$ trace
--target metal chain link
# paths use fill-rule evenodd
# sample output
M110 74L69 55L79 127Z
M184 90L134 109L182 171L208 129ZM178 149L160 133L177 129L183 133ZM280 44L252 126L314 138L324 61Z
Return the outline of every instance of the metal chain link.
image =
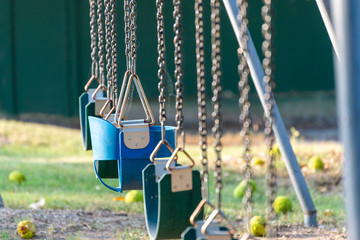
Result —
M89 12L90 20L90 28L91 48L91 57L92 61L91 74L92 76L96 76L96 78L98 78L97 55L97 43L96 24L96 1L94 0L89 0L90 8L90 14Z
M134 0L130 0L130 10L131 8L130 17L131 21L130 22L130 30L131 52L131 72L134 74L136 74L136 1Z
M239 118L241 129L240 134L243 140L244 150L243 154L243 158L245 161L244 174L246 189L243 201L246 210L245 223L248 225L253 213L252 186L251 182L252 170L250 164L252 157L250 149L250 142L251 144L250 133L251 122L250 111L251 103L249 99L250 88L249 79L250 70L247 64L246 55L248 55L248 51L247 46L248 42L247 27L248 20L247 15L247 10L248 4L247 0L237 0L237 4L239 9L238 20L240 27L240 36L242 48L238 48L238 55L239 59L238 72L240 79L238 84L240 95L239 104L241 111Z
M212 90L213 94L212 101L213 107L214 109L212 114L214 121L214 126L212 130L215 138L214 146L216 155L215 162L215 170L214 174L215 180L215 190L217 198L217 207L220 211L221 207L221 200L222 178L222 164L221 153L222 147L221 140L222 132L221 127L221 123L222 117L220 112L221 104L221 94L222 90L221 81L221 52L220 29L220 0L211 0L211 25L212 59Z
M124 26L125 44L125 52L126 60L127 70L130 70L130 60L131 62L130 55L131 55L130 52L131 47L130 40L130 15L129 0L124 0L124 22L125 28Z
M111 57L112 63L111 61L112 73L112 93L113 107L116 107L117 101L117 50L117 23L116 19L117 13L116 8L117 4L117 0L111 0L111 12L110 10L111 18Z
M106 54L106 58L107 84L107 95L109 100L112 101L113 94L112 93L113 90L112 85L112 62L111 49L112 51L111 42L111 34L110 15L110 4L109 0L104 0L105 8L105 42Z
M262 63L264 70L265 75L263 80L265 88L265 99L266 103L265 120L265 132L267 147L267 162L268 164L266 178L267 185L267 189L266 194L268 199L267 206L267 217L269 229L269 234L273 233L272 229L273 229L271 222L275 220L276 216L275 211L272 206L274 200L276 196L276 179L275 158L275 154L272 150L273 145L274 141L273 125L275 120L273 113L274 103L274 99L272 93L274 86L274 70L273 55L274 51L273 40L273 22L274 16L273 5L272 0L264 0L264 5L261 12L262 16L264 22L262 26L262 34L264 38L262 45L262 49L264 56L263 62Z
M196 0L194 8L195 10L195 29L196 51L197 83L198 114L199 126L200 143L201 155L200 159L202 164L201 172L202 186L202 199L208 199L208 179L209 175L208 170L207 145L207 125L206 121L207 117L206 106L206 92L205 69L205 61L204 38L204 21L203 10L204 12L203 0Z
M181 9L181 0L173 0L174 9L173 12L173 17L175 21L173 26L173 30L175 34L174 41L174 60L175 68L174 75L176 80L175 84L176 92L176 111L175 120L177 124L177 136L181 136L182 140L182 144L177 144L184 149L185 145L185 133L183 127L184 116L183 115L183 84L182 80L183 76L182 67L182 39L181 35L182 31L181 18L182 18Z
M103 89L105 89L105 62L104 43L104 25L103 21L104 17L104 11L103 0L97 0L97 9L98 21L97 19L98 27L98 47L99 67L99 77L100 83Z
M166 50L165 46L164 25L164 21L163 8L164 4L163 0L156 0L157 14L156 13L157 21L157 34L158 44L157 48L158 52L158 67L159 65L158 76L159 80L158 87L159 93L160 91L158 102L159 100L159 118L162 128L162 136L165 136L164 131L165 124L167 119L166 114L166 99L165 95L166 87L165 81L166 73L165 50ZM166 139L161 139L164 140Z

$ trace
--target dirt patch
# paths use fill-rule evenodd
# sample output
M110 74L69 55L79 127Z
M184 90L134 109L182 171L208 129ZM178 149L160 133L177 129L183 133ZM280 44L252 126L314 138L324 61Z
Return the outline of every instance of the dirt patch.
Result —
M34 239L54 239L58 240L67 239L145 239L146 229L144 222L144 217L139 215L135 216L120 212L100 211L62 210L19 210L2 208L0 211L0 239L20 239L16 232L18 222L25 219L30 219L36 225L37 231Z
M149 239L147 235L144 217L143 215L129 215L124 212L98 211L64 210L21 210L0 208L0 239L21 239L16 233L17 224L20 220L29 219L35 223L37 230L36 236L32 239L55 239L59 240L64 239L140 239ZM323 240L328 239L348 239L344 229L339 229L325 225L321 225L317 228L305 228L302 226L284 226L280 227L276 238L269 239L308 239L312 240L319 239Z

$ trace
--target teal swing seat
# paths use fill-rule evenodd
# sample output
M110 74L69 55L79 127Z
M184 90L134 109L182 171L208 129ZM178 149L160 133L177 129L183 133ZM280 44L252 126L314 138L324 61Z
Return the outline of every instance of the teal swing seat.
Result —
M89 88L91 89L87 89L87 91L82 93L79 98L79 108L80 126L82 137L83 146L86 151L92 149L90 134L90 130L88 118L90 116L100 116L100 111L107 99L107 98L104 97L104 93L102 89L97 89Z
M188 166L170 165L172 162L167 160L166 168L169 169L169 166L174 166L170 171L166 171L160 177L159 172L163 166L161 159L159 164L155 158L155 164L149 164L143 171L144 201L146 223L149 235L152 240L157 239L173 239L180 238L182 233L190 224L189 219L197 204L201 199L201 184L200 173ZM174 159L174 153L176 156L176 149L170 159ZM198 216L202 218L202 211Z

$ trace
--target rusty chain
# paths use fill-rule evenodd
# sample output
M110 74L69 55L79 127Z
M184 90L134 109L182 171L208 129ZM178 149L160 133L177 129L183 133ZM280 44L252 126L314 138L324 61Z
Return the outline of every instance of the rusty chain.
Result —
M164 4L163 0L156 0L156 4L157 12L156 16L157 20L157 35L158 43L157 47L158 53L158 57L157 62L159 67L158 72L159 84L158 82L159 98L158 97L159 105L159 118L162 128L162 136L165 137L165 129L164 129L167 118L166 115L166 99L165 95L166 87L165 81L166 75L166 69L165 52L166 48L165 47L164 24L164 19L163 8ZM164 140L166 139L161 139Z
M202 164L201 170L202 188L202 199L208 199L208 186L209 176L208 169L207 146L207 125L206 121L207 117L206 106L206 91L205 68L205 61L204 38L204 9L203 0L196 0L194 8L195 10L195 29L196 51L197 85L197 92L198 114L200 142L201 155L200 159Z
M250 164L252 157L250 147L251 141L250 134L251 122L250 111L251 103L249 99L250 88L249 79L250 70L247 64L246 56L248 55L248 51L247 47L248 43L247 26L248 23L247 12L248 3L247 0L237 0L237 4L239 9L238 20L240 27L240 32L241 46L243 47L238 49L238 55L239 59L238 72L240 79L238 85L240 94L239 103L241 113L239 117L241 128L240 134L243 140L244 149L243 154L243 159L245 160L244 175L245 184L246 188L245 193L243 200L245 207L245 213L246 211L245 219L246 225L248 225L253 213L252 187L253 187L250 181L252 176L252 170Z
M173 28L175 35L173 42L174 42L174 62L175 66L174 75L176 80L175 84L176 94L176 111L175 120L177 124L177 137L181 135L182 143L177 146L181 146L183 150L185 146L185 133L183 127L184 116L183 113L183 84L182 80L183 76L182 67L182 39L181 35L182 31L181 18L182 18L181 9L181 0L173 0L173 7L174 5L173 13L173 17L175 21Z
M267 148L267 170L266 179L267 187L266 194L268 199L267 204L267 211L268 233L273 235L273 224L272 224L276 217L276 213L272 206L276 196L276 181L275 154L272 148L275 140L272 126L273 126L275 119L273 114L274 100L272 92L275 86L274 81L274 62L273 60L274 56L273 33L274 35L273 21L274 17L273 4L272 0L264 0L264 4L261 11L263 20L264 22L262 26L262 33L264 40L262 44L262 49L264 56L262 63L265 75L263 81L265 88L265 99L266 103L265 120L265 132Z
M210 0L211 10L211 28L212 58L212 86L213 98L212 96L213 111L212 116L214 120L214 125L212 130L215 138L214 144L215 154L215 170L214 174L215 180L215 189L217 201L217 209L221 210L221 200L222 178L222 165L221 152L222 148L221 137L222 136L221 123L222 117L220 112L221 104L221 94L222 90L221 81L221 51L220 28L220 0Z

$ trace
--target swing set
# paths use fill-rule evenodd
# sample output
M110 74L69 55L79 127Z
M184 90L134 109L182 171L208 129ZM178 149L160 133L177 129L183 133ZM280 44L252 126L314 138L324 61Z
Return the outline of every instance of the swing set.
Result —
M91 77L85 87L85 91L80 97L80 119L84 148L93 151L93 156L95 175L104 186L114 191L121 192L125 190L143 190L146 224L151 239L162 239L181 238L185 240L200 239L235 239L236 228L222 210L221 192L223 187L222 176L222 146L221 95L222 91L221 80L220 0L210 0L211 16L212 69L211 67L212 87L213 127L215 158L215 168L214 173L216 202L212 203L209 197L209 176L207 150L207 129L205 60L204 41L204 0L195 0L196 56L200 146L201 156L201 171L193 170L195 162L190 154L186 151L183 106L182 38L181 11L181 0L173 0L174 59L175 67L174 71L176 96L175 115L176 126L167 126L166 97L166 79L165 37L164 0L156 0L156 9L158 49L159 125L155 125L155 120L136 69L136 0L124 0L125 44L125 52L127 68L118 95L117 41L116 0L90 0ZM247 28L247 0L222 0L224 4L238 40L239 72L240 133L243 138L245 168L243 172L246 185L246 192L243 201L246 210L245 223L249 223L253 210L250 181L252 176L250 135L251 125L249 91L250 93L249 75L251 74L264 109L267 162L267 236L273 235L276 230L274 222L276 217L272 204L276 195L276 170L274 164L276 153L272 150L275 139L279 144L287 169L303 210L305 225L316 226L316 211L292 149L272 93L274 85L273 38L273 13L271 0L265 0L262 10L263 23L262 30L264 40L262 46L264 57L261 65ZM137 92L145 114L144 119L129 119L125 114L134 89ZM118 179L119 186L110 186L103 179ZM212 211L209 215L204 214L207 207ZM187 165L179 164L185 160ZM91 88L96 82L98 86Z

